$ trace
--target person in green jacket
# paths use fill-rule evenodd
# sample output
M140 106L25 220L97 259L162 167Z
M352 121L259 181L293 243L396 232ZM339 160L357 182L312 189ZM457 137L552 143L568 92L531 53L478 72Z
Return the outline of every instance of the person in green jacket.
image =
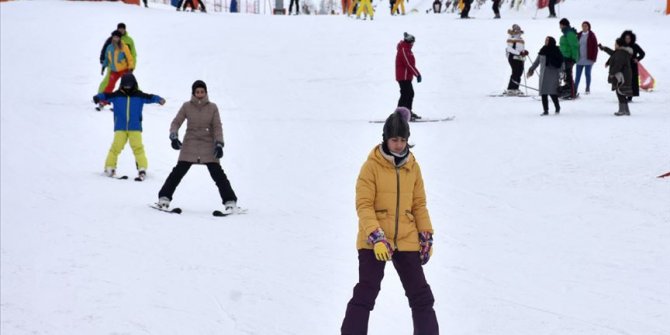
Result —
M137 58L136 51L133 39L129 35L126 29L125 23L119 23L116 30L122 34L121 41L128 46L135 62L137 65ZM102 93L109 83L110 71L108 67L105 75L105 71L105 67L103 67L101 73L104 74L104 78L103 79L99 86L98 93ZM112 40L111 34L104 44L101 50L100 57L100 64L102 65L104 61L107 47L111 44Z
M576 98L574 79L572 72L575 63L579 60L580 56L579 47L580 49L579 41L577 37L577 32L570 24L569 19L564 18L559 21L559 25L563 35L560 38L559 47L564 58L565 74L565 80L569 90L568 94L563 95L562 98L571 99Z

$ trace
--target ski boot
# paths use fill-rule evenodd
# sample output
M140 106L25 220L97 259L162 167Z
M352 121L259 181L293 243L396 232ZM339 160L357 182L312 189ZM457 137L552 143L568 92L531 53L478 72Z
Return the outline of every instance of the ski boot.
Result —
M159 208L166 209L168 209L170 205L171 200L168 198L164 196L162 198L161 196L156 204Z
M146 171L144 170L139 170L138 175L134 180L137 181L143 181L146 177Z
M112 178L116 176L115 169L111 167L107 167L104 172L104 174L108 177L112 177Z
M422 117L413 112L409 112L411 113L410 118L410 122L414 122L418 120L422 119Z
M231 214L237 214L241 212L242 210L241 208L237 206L236 201L226 201L224 204L224 213Z

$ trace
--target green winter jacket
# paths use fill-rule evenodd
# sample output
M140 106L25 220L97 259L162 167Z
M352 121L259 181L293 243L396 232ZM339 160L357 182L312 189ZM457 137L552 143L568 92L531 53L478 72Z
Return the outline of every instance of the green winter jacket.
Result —
M559 44L560 50L563 56L566 60L571 59L575 62L579 61L580 55L580 48L579 41L577 37L577 33L575 29L571 27L563 29L563 34L560 39Z
M130 50L132 56L135 61L136 63L137 61L136 49L135 47L133 39L131 38L127 32L121 37L122 42L126 44Z

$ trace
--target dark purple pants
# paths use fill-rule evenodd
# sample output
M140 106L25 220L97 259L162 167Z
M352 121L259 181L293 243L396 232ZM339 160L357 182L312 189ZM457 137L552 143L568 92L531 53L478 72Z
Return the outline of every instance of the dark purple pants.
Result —
M393 255L393 264L400 278L411 308L414 330L414 335L439 335L439 329L435 313L433 308L434 300L430 287L426 281L420 261L419 252L400 252L396 251ZM384 275L385 262L377 261L372 250L362 249L359 252L359 281L354 288L352 299L349 301L341 330L341 335L367 335L369 316L374 307L375 301L380 289L380 285Z

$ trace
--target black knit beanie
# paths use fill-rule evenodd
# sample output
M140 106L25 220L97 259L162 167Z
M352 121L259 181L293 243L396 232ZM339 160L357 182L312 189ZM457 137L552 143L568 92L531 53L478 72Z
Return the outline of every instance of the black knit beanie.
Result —
M400 107L386 119L383 130L383 140L385 144L388 139L395 137L400 137L408 139L410 135L410 130L408 120L409 110L403 107Z
M196 80L192 85L192 95L195 95L195 92L197 88L202 88L206 91L204 92L207 93L207 87L204 81L200 80Z

